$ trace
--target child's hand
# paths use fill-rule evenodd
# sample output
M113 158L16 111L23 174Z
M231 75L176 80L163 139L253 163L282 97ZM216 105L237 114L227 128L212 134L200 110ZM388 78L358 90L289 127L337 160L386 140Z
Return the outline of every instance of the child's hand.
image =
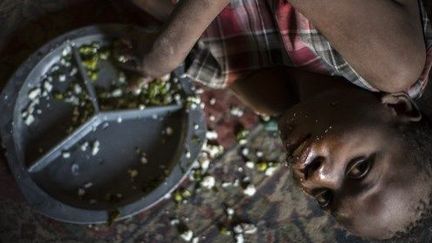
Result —
M157 78L151 75L151 70L148 70L148 62L150 61L148 55L153 45L153 43L157 35L156 33L146 33L141 35L128 37L127 39L122 39L114 43L114 57L118 66L126 72L129 77L129 89L132 91L138 89L143 85Z

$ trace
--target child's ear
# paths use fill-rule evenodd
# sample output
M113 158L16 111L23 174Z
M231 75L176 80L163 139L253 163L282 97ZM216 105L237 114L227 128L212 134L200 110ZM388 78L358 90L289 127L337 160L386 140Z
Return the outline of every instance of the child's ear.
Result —
M422 116L421 112L417 106L414 102L406 93L401 92L397 93L386 94L381 97L381 102L393 111L392 112L396 116L399 121L406 122L417 122L421 120Z

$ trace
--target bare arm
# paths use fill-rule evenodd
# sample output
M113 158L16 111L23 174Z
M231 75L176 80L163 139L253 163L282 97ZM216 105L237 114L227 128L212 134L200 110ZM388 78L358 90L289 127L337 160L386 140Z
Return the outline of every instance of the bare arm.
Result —
M157 77L170 72L183 62L190 50L208 26L213 20L223 9L229 2L229 0L182 0L174 10L169 20L161 31L147 55L144 56L143 64L141 68L144 73L153 77Z
M383 91L396 92L405 90L416 81L422 71L425 61L425 49L417 0L295 0L288 0L291 4L306 16L313 23L352 66L363 77L375 87Z

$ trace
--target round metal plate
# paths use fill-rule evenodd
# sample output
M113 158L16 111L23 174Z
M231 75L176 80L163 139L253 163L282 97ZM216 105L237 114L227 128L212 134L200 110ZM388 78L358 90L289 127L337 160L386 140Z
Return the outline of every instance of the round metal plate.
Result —
M65 222L89 224L107 222L112 211L120 213L117 219L123 219L149 208L161 200L181 182L190 170L205 140L206 127L202 109L198 106L193 108L175 104L166 106L141 109L99 111L99 107L95 106L91 117L69 134L64 132L70 118L71 107L48 100L41 103L40 115L31 126L25 124L22 117L22 111L29 103L28 93L35 87L40 84L52 65L59 61L62 51L68 46L76 46L96 41L107 42L146 30L134 26L116 25L103 25L87 27L70 32L55 39L41 48L26 61L15 73L0 96L0 109L4 115L0 119L0 128L3 145L6 149L8 162L22 192L28 201L35 209L49 217ZM183 67L179 67L170 76L180 84L185 97L193 94L190 80L183 75L184 71ZM86 143L92 144L96 142L101 146L95 156L79 149ZM146 152L149 162L143 165L135 152L137 148ZM171 135L164 132L168 126L174 131ZM85 195L77 195L85 188ZM63 156L66 150L69 156ZM105 75L110 76L110 69ZM129 173L135 174L132 178Z

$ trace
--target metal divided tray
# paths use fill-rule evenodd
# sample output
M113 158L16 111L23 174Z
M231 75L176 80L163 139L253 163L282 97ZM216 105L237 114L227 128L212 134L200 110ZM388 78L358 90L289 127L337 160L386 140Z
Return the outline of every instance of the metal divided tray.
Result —
M10 80L0 97L0 128L3 145L6 149L8 162L22 192L30 204L38 211L50 217L61 221L75 223L102 223L114 219L125 218L151 207L174 189L188 173L204 142L206 128L202 110L192 97L193 93L190 81L183 74L184 70L181 66L171 74L169 83L176 86L178 91L175 98L161 104L146 106L135 104L122 108L106 106L98 94L108 85L107 80L113 79L118 80L121 73L110 60L101 61L97 77L92 75L83 64L79 47L92 43L108 44L119 38L129 36L146 30L133 26L117 25L90 26L74 31L57 38L41 48L22 65ZM64 95L68 88L73 87L75 94L83 98L80 102ZM59 70L61 75L53 76Z

